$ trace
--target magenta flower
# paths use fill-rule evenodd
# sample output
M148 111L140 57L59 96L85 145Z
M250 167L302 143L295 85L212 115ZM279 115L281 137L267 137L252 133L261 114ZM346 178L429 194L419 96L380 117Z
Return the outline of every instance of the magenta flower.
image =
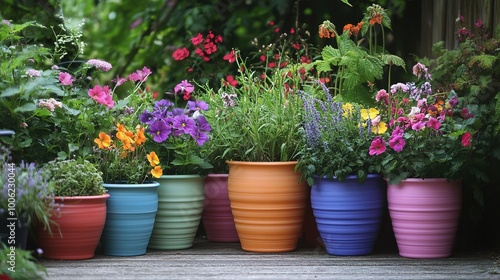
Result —
M419 131L425 127L425 122L421 121L419 121L415 123L411 126L412 130L417 131Z
M431 117L427 123L426 126L429 127L433 128L434 130L438 130L440 128L441 124L441 122L439 122L439 120L433 117Z
M375 98L377 102L380 102L381 100L385 102L386 103L388 103L389 96L386 90L384 89L382 89L378 91Z
M116 78L111 80L113 81L111 82L115 82L117 87L118 86L119 86L126 82L128 80L125 78L121 78L123 77L116 76Z
M88 90L88 95L97 102L106 106L109 108L113 108L114 106L114 102L112 98L110 90L108 86L101 87L100 85L97 85L93 88Z
M64 72L60 72L58 78L60 82L63 86L67 86L71 85L73 81L73 77L68 73Z
M150 74L152 73L151 70L144 66L142 70L138 70L135 72L129 75L128 79L131 81L134 81L145 82Z
M461 142L462 146L466 147L471 145L472 134L470 132L466 132L462 135Z
M379 136L377 136L372 142L369 149L369 154L373 156L374 155L379 155L385 152L386 148L385 141Z
M401 152L406 144L404 138L400 136L395 136L397 137L391 137L389 141L389 145L393 150L397 152Z
M182 81L174 87L174 92L177 94L184 94L184 92L191 93L194 91L194 86L187 81L188 80L184 80Z

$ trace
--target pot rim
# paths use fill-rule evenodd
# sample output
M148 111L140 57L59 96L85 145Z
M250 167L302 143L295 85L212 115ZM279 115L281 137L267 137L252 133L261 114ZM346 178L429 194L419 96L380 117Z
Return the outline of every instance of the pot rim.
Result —
M248 165L252 166L259 165L271 165L269 166L276 165L294 165L298 164L298 161L275 161L271 162L247 161L239 161L227 160L226 163L230 165L232 164L237 165Z

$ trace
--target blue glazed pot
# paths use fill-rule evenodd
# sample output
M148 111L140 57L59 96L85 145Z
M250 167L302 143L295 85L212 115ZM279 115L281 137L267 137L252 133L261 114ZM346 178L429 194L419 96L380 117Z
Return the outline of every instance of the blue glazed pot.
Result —
M160 183L154 182L143 184L104 184L104 185L111 197L107 200L107 215L106 222L101 239L101 243L102 253L106 255L119 256L135 256L145 254L152 232L158 207L158 196L157 189Z
M328 253L332 255L348 256L367 255L372 253L379 232L383 211L386 203L385 188L386 184L382 177L374 174L370 174L364 183L360 184L356 176L348 176L345 180L341 182L335 179L329 179L316 177L315 182L311 190L311 204L319 232Z

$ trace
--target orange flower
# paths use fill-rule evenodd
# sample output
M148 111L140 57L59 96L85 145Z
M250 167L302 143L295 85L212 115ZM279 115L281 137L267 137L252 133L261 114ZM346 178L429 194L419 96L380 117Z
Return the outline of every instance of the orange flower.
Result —
M334 38L336 34L335 31L335 25L329 21L327 20L326 19L319 27L319 37L322 38Z
M379 23L377 24L382 24L382 20L383 18L381 14L373 14L369 21L370 25L373 25Z
M99 137L94 139L94 141L98 146L101 149L108 149L111 144L111 137L107 134L103 132L99 132Z
M162 169L161 166L158 165L154 167L151 171L152 176L156 178L158 178L163 175Z
M157 154L153 151L151 152L147 155L147 159L152 167L154 167L158 165L159 165L160 161L159 160L159 156L158 158Z
M138 146L142 144L146 141L146 138L144 134L144 127L140 127L136 129L136 133L134 137L135 141L134 142L136 146Z

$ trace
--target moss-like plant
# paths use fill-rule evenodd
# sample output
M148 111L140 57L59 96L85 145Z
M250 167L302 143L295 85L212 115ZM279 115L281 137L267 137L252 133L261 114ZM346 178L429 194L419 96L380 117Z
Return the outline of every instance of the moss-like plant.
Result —
M95 165L88 161L72 159L70 160L59 160L51 161L44 165L44 169L52 179L54 186L54 196L91 196L104 194L106 191L103 185L102 173L97 169Z

